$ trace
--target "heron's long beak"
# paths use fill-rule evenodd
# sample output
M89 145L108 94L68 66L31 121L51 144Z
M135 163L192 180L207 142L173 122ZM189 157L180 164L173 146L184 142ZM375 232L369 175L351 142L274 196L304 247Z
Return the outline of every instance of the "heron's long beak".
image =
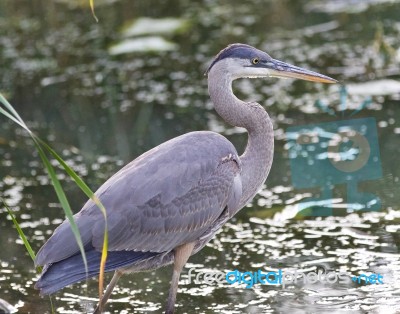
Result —
M295 78L309 81L325 83L337 83L338 81L334 79L324 75L308 70L274 59L270 59L270 60L262 64L262 66L268 68L269 72L269 76L283 78Z

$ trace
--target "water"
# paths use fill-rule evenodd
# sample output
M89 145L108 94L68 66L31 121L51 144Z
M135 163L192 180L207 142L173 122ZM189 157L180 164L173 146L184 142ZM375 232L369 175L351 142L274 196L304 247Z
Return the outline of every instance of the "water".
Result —
M85 1L3 1L0 5L0 66L0 89L37 134L48 141L94 190L124 164L155 145L185 132L208 129L223 133L242 151L246 142L246 135L242 130L225 125L215 113L208 98L204 72L211 57L229 42L244 42L268 51L273 57L332 76L344 83L347 93L338 85L329 86L289 80L241 80L234 84L235 93L242 99L259 101L274 119L276 147L273 167L265 187L252 203L227 224L206 248L190 259L188 266L197 270L230 271L284 270L310 273L317 270L342 272L351 277L366 273L382 274L384 284L332 283L303 283L299 281L284 288L280 285L256 285L249 290L243 285L187 283L187 271L182 277L177 305L179 313L377 313L395 313L400 310L400 237L398 145L400 130L400 94L398 84L400 76L400 23L398 16L400 1L297 1L292 0L244 1L96 1L96 13L101 23L95 23ZM350 122L362 118L373 118L376 126L377 158L374 169L380 169L379 176L366 171L356 186L358 194L351 190L341 176L331 176L332 186L297 186L287 133L290 128L342 121ZM0 127L0 194L14 210L36 252L63 218L62 211L29 137L2 117ZM19 313L50 313L50 299L39 297L33 286L37 277L33 265L4 210L0 208L0 297L18 309ZM124 277L116 289L107 309L110 313L161 312L165 304L171 272L169 268ZM63 290L53 297L54 308L60 313L86 312L96 302L97 282L92 280ZM173 17L182 22L182 26L128 38L122 35L140 16L157 19ZM330 194L329 203L335 215L322 217L306 217L298 213L301 203L310 199L315 203L325 192ZM145 41L150 50L111 55L111 47L130 39ZM73 207L78 211L86 199L68 178L60 177ZM358 212L349 195L359 200L373 196L379 197L379 209ZM303 172L313 177L318 166Z

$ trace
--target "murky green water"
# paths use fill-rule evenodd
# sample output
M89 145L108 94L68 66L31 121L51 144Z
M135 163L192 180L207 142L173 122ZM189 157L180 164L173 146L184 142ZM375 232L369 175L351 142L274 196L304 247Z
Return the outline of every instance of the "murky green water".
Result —
M346 273L349 277L367 273L382 274L384 284L328 283L277 285L256 285L249 290L243 285L188 283L183 275L176 308L179 313L393 313L400 310L400 180L399 160L400 150L400 0L318 1L293 0L209 1L170 0L166 1L95 1L100 22L95 24L85 1L7 1L0 2L0 89L34 130L50 142L94 190L124 164L155 145L185 132L208 129L223 133L242 151L246 141L246 133L223 123L213 110L207 94L206 79L203 74L211 57L228 43L243 42L264 49L277 59L316 70L339 79L347 88L347 97L339 85L329 86L289 80L242 80L235 83L235 92L239 98L255 100L263 104L274 120L276 145L274 164L265 188L249 207L240 212L205 249L190 259L188 268L218 271L296 270L307 273L321 269ZM378 210L352 212L348 183L342 182L329 186L334 216L308 218L298 214L299 204L310 199L318 199L323 193L320 186L299 187L289 158L291 147L286 133L290 127L355 120L360 118L373 118L376 131L378 177L369 171L357 181L357 191L378 197L381 203ZM63 214L29 137L1 116L0 121L0 194L14 210L35 251L40 247L63 218ZM50 313L50 299L39 297L33 286L37 277L33 265L3 208L0 208L0 297L18 308L19 313ZM123 277L108 306L110 313L161 312L165 304L170 278L170 268ZM97 289L96 280L62 289L53 299L56 311L62 313L83 312L96 302ZM122 34L134 20L141 17L159 18L174 17L185 21L178 30L154 34L145 34L124 38ZM149 43L168 50L116 54L111 48L129 39L128 49L144 43ZM73 208L79 210L86 199L68 178L61 177ZM316 174L317 164L304 169L304 176ZM355 113L363 102L366 107Z

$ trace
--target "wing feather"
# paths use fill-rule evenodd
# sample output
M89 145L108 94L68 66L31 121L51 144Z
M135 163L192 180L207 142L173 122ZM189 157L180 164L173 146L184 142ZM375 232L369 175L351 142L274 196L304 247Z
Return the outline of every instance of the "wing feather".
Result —
M107 209L109 237L108 251L128 250L146 252L167 252L179 245L199 238L218 218L227 206L232 208L238 205L241 194L240 168L235 148L226 138L214 132L192 132L176 138L160 145L137 158L118 172L99 188L96 194ZM39 251L36 262L39 265L56 262L73 255L79 252L67 220L55 230L53 235ZM90 199L75 217L85 244L90 243L97 250L101 250L104 233L104 220L100 211Z

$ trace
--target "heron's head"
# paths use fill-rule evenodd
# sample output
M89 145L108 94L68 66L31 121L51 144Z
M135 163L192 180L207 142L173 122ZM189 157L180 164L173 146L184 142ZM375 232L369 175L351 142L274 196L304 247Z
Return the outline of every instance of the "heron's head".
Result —
M206 74L209 74L214 68L225 72L232 80L240 78L274 77L285 78L294 78L311 81L325 83L336 83L336 80L324 75L295 66L272 58L266 53L251 46L243 44L232 44L221 51L215 58L207 70Z

